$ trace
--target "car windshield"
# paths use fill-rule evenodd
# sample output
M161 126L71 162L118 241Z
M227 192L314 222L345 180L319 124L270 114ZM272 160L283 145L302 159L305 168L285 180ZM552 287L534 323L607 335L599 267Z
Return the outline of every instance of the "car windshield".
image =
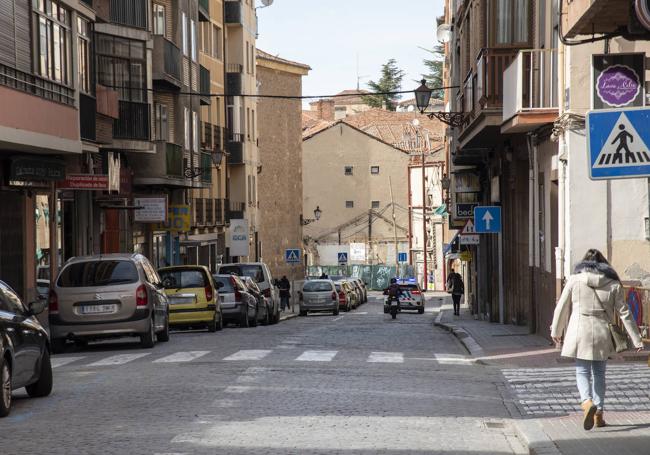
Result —
M223 276L215 275L213 277L216 283L220 283L221 285L218 290L218 292L223 294L228 293L233 293L234 291L233 284L231 278L228 276Z
M222 266L219 268L219 272L225 274L234 274L240 276L247 276L256 281L254 282L260 283L264 281L264 275L262 267L259 265L252 265L239 264L235 265Z
M57 281L58 287L81 287L104 286L133 283L137 282L139 278L137 268L133 262L126 260L95 260L74 263L67 266L63 269Z
M331 284L327 282L308 282L304 284L303 288L303 292L318 292L331 291L332 289Z
M202 270L197 269L175 270L163 270L159 271L161 281L165 289L175 289L198 288L202 288L208 286L207 278Z
M418 286L415 284L401 284L400 287L401 290L408 291L418 291Z

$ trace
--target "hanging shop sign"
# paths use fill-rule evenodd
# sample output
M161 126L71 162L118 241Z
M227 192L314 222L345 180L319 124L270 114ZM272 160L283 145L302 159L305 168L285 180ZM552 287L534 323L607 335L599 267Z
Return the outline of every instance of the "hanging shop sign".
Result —
M57 183L57 188L67 190L78 190L101 191L107 191L109 187L109 179L108 175L102 174L68 174L64 180Z
M10 180L21 181L60 181L65 179L66 175L66 167L64 161L56 158L49 158L38 156L21 156L11 158L10 173Z
M248 221L245 219L231 219L228 234L228 245L230 249L230 255L239 257L242 256L244 257L249 255L250 251Z
M167 221L156 224L154 230L160 231L179 232L188 232L191 227L191 209L189 205L169 205L167 212Z
M145 223L166 222L168 210L167 207L167 198L163 196L159 197L138 197L134 198L133 206L140 207L134 211L134 221Z
M470 172L458 172L452 174L453 192L458 193L468 193L479 192L481 191L480 180L478 175L474 173Z
M645 53L626 53L624 54L598 54L592 56L593 78L592 101L593 109L605 109L625 107L641 107L645 105Z

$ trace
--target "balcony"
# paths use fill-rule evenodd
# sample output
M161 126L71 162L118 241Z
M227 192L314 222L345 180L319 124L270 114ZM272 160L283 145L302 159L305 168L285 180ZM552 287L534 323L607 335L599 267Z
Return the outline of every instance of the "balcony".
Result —
M205 224L209 226L213 226L215 224L214 215L214 200L212 199L204 199L205 211Z
M212 181L212 156L209 150L203 150L201 153L201 182L205 184L210 184Z
M197 198L193 200L193 201L195 212L195 225L201 226L205 224L204 211L204 199L200 198Z
M178 90L182 87L181 76L181 51L175 44L163 36L157 34L154 38L153 64L152 79L156 82L165 87L174 90Z
M243 64L237 64L229 63L226 67L226 90L228 95L238 95L242 94L242 82Z
M563 9L564 17L563 30L567 37L572 38L578 35L588 35L614 32L621 28L627 29L627 27L630 22L630 16L635 9L631 9L629 0L561 0L563 3Z
M7 87L40 97L47 100L71 106L75 106L75 90L63 85L13 68L4 64L0 64L0 84Z
M121 101L119 103L119 118L114 121L113 131L115 139L123 139L149 141L151 137L151 121L150 106L148 103Z
M244 219L246 204L242 202L237 202L229 201L228 214L228 220L235 219Z
M184 178L183 167L183 155L182 146L171 143L165 143L166 174L167 176L175 178Z
M244 164L244 155L243 150L244 134L227 130L226 133L226 151L228 154L228 164L233 165L237 165Z
M224 204L224 200L222 199L215 199L214 202L214 206L215 224L219 225L223 225L225 221L224 210L225 205Z
M243 9L241 0L225 0L225 23L228 25L243 25Z
M80 136L82 140L95 141L97 136L96 133L96 124L97 102L94 97L80 93L80 97L79 102Z
M109 18L110 22L117 24L135 28L146 29L147 27L147 0L110 0ZM105 4L106 0L99 2Z
M206 68L200 65L200 105L210 105L211 101L210 92L211 94L211 84L210 71Z
M210 7L209 9L210 0L200 0L198 1L199 11L199 21L206 22L210 21Z
M503 105L503 123L501 129L502 133L517 133L531 131L545 124L553 123L558 116L557 89L556 83L557 77L557 51L553 49L520 51L514 61L509 65L504 74L504 85L509 88L504 94Z

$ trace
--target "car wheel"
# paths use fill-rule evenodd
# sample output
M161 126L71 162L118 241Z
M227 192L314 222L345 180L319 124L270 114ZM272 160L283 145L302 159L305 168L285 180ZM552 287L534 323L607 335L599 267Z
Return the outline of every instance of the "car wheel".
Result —
M50 343L52 352L54 354L59 354L64 352L66 344L66 340L65 339L55 338L56 339L52 339Z
M155 327L154 320L151 318L148 331L145 333L140 335L140 344L142 348L150 349L154 347L155 343Z
M52 370L49 352L46 349L42 357L40 373L38 381L25 387L28 394L32 398L48 396L51 392L53 383L52 376Z
M337 306L337 308L333 310L333 315L335 316L339 315L339 309Z
M224 326L223 317L223 316L221 312L217 313L219 314L218 322L216 330L218 331L222 330Z
M256 327L258 323L258 314L259 312L257 306L253 317L250 321L249 326L250 327Z
M245 312L245 313L241 315L239 325L239 327L246 328L250 327L249 326L249 320L247 312Z
M424 308L420 308L419 310L418 308L418 313L421 314L425 313L424 312Z
M276 308L276 309L273 316L272 315L271 323L274 324L278 324L280 321L280 314L279 307L273 307Z
M11 369L6 359L0 359L2 362L0 365L0 417L5 417L10 413L12 402L12 386Z
M163 331L159 332L157 335L157 341L160 342L168 342L170 338L169 327L169 317L167 316L165 320L165 325Z
M208 332L213 333L217 331L219 322L218 319L218 312L215 311L213 318L207 325L207 328Z

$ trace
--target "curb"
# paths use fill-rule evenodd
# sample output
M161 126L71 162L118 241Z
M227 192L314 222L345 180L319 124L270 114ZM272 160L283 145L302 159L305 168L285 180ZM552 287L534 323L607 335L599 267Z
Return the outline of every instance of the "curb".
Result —
M294 318L296 318L300 315L297 313L281 313L280 320L281 321L283 321L288 320Z
M558 448L544 431L539 423L533 420L515 420L512 423L516 433L521 442L528 448L528 453L531 455L562 455Z
M481 364L487 364L479 358L486 356L483 349L471 335L471 334L464 329L454 324L441 322L444 314L444 309L441 307L437 316L434 322L435 326L440 327L448 331L454 335L471 355L471 356L475 357L474 362Z

